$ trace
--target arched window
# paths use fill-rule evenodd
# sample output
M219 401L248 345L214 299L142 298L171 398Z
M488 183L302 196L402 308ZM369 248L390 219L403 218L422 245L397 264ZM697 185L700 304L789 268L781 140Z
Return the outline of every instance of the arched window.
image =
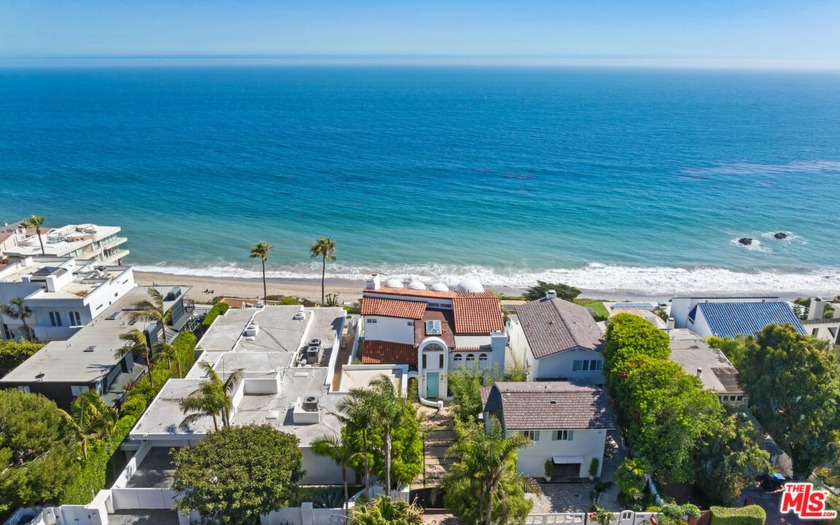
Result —
M486 365L488 361L488 355L485 353L481 353L483 354L479 354L479 366L482 367Z
M69 311L70 326L79 326L82 324L81 321L80 313L77 311L71 311L70 313Z
M462 364L463 360L463 355L459 354L456 353L454 356L454 362L457 364L455 365Z
M466 355L466 363L469 364L474 363L475 359L475 355L471 353Z
M51 325L55 327L59 327L63 325L62 324L61 318L59 312L55 311L50 311L49 314Z

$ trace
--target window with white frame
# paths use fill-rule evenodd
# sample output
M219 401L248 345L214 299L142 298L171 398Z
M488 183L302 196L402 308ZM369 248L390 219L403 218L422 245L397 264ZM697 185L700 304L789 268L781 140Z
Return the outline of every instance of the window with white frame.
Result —
M62 324L60 313L57 311L50 311L49 314L51 325L51 326L55 327L59 327L63 325Z
M603 360L594 359L592 360L573 360L573 371L594 371L601 370L603 365Z
M370 324L376 324L377 320L378 319L370 318L365 320L365 323Z
M486 365L488 361L488 355L484 353L480 354L478 359L481 366Z
M527 430L523 431L521 431L521 434L527 438L532 441L539 441L539 431Z
M471 353L466 355L466 363L469 364L474 363L475 359L475 355Z
M462 364L463 360L463 355L459 354L456 353L453 359L456 364Z
M573 440L573 430L557 430L553 432L552 441L569 441Z
M70 326L79 326L82 324L81 319L80 313L77 311L71 311L70 313L69 311Z

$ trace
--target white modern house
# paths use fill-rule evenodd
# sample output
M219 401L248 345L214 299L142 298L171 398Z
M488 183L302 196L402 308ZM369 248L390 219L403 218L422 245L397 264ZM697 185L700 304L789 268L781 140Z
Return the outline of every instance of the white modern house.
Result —
M390 279L382 286L378 275L367 279L361 305L363 340L361 359L363 364L404 364L417 373L420 397L431 399L448 397L448 372L462 367L484 369L496 367L500 373L504 373L506 345L507 340L499 301L493 293L485 290L477 281L463 280L452 291L446 285L439 283L427 288L425 284L415 281L405 286L400 280Z
M83 263L94 262L100 265L121 264L121 259L130 254L126 248L127 238L120 236L121 228L117 226L101 226L93 224L70 224L58 228L42 227L40 240L35 230L25 228L19 225L8 227L0 237L0 259L6 259L10 262L16 262L28 257L73 258Z
M21 298L25 307L33 313L25 321L30 330L27 336L23 320L0 315L0 338L5 339L35 338L41 341L66 340L104 312L112 305L136 286L131 267L98 265L94 263L81 264L73 258L58 258L26 257L18 262L9 264L0 269L0 303L9 304L13 299Z
M599 385L604 383L602 350L604 333L587 308L558 298L553 291L549 291L544 298L516 306L516 313L510 316L507 325L511 351L514 359L528 366L528 380L564 379Z
M587 477L594 458L598 462L596 476L601 474L608 431L616 429L613 415L606 392L601 388L562 381L547 382L500 382L482 389L482 399L485 425L491 425L491 418L498 419L506 433L520 433L531 439L531 444L519 450L516 470L530 477L543 477L546 461L553 465L552 480L567 480Z

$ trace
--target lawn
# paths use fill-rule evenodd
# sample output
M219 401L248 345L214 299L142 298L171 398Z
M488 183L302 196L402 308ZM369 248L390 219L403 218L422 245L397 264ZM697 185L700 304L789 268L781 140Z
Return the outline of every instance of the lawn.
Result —
M591 309L595 312L597 316L597 321L606 320L610 315L607 309L601 300L593 299L579 298L574 299L574 303Z

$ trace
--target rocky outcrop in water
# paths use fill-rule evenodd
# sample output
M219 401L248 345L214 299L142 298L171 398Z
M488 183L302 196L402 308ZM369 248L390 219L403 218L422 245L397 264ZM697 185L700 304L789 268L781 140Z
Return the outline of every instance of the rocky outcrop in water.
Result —
M753 242L753 238L743 237L739 239L738 238L738 243L742 245L747 246L751 245Z
M776 239L783 240L781 239L785 239L789 236L786 233L782 232L778 232L773 235L773 237Z

